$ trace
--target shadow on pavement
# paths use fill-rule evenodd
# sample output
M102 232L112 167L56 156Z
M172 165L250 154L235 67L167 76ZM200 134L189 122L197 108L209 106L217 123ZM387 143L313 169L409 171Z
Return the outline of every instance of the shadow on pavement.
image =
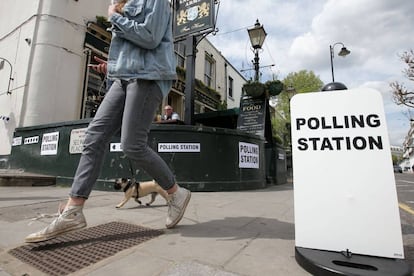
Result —
M177 230L183 237L195 237L218 238L222 238L225 240L234 240L250 238L253 236L258 238L273 239L294 240L294 224L292 223L284 222L277 219L257 217L226 217L226 218L199 223L191 225L178 225Z

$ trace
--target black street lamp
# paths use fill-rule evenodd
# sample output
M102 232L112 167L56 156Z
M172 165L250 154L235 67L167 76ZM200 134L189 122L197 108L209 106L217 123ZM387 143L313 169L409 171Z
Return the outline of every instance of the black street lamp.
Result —
M11 94L10 88L10 84L13 79L12 76L12 66L11 64L7 59L0 57L0 70L2 70L4 66L4 62L7 62L9 64L10 68L10 72L9 79L8 83L7 94Z
M338 52L338 56L340 56L344 57L350 54L351 52L346 48L342 42L338 42L334 44L329 46L330 48L330 59L331 65L332 79L332 83L334 83L335 82L334 77L334 69L333 65L334 51L334 47L337 45L342 45L342 47L339 53Z
M267 34L264 29L262 24L260 24L258 18L253 28L247 30L250 38L250 40L255 56L253 63L255 72L255 81L259 81L259 50L261 49Z

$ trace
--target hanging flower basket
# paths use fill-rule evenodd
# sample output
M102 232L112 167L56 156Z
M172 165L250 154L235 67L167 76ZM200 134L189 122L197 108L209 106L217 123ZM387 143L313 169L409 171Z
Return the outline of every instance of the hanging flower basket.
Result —
M255 81L256 82L251 82L249 81L243 85L243 91L245 95L250 96L254 98L262 96L265 91L265 85L262 83Z
M284 84L282 82L278 80L273 80L275 81L268 81L265 83L266 91L267 91L269 96L276 96L280 94L282 92L284 88Z

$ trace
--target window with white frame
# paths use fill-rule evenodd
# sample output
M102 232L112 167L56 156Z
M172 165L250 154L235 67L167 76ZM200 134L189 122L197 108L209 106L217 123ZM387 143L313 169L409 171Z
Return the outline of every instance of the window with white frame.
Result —
M212 55L206 52L205 59L204 82L208 87L215 88L214 85L214 79L215 61Z

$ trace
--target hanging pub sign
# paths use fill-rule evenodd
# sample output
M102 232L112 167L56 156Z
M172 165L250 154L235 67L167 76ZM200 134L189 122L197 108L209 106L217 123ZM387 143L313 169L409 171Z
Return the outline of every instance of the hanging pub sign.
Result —
M183 38L192 34L198 33L198 34L206 32L214 28L214 0L174 0L174 18L173 23L174 35L175 39Z

